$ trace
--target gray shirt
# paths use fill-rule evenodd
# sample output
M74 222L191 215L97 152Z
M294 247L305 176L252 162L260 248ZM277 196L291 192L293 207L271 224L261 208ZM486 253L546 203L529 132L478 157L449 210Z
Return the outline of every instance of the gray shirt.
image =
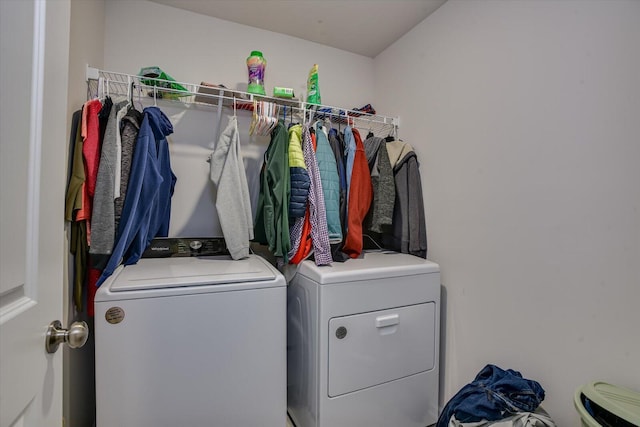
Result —
M117 120L117 113L128 106L128 101L123 101L114 105L110 112L102 144L101 154L96 183L96 187L92 210L91 225L91 239L90 254L99 255L111 255L115 239L115 228L114 193L116 166L116 162L119 157L117 151L116 138L119 131Z

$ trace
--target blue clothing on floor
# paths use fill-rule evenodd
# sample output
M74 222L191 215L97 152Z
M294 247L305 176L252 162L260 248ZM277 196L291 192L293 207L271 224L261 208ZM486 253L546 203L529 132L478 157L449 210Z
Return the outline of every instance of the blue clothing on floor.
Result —
M149 107L144 109L144 114L134 150L126 196L117 233L115 245L110 258L97 283L99 287L113 272L124 258L124 265L136 263L152 239L168 232L171 198L176 180L170 166L167 136L174 132L171 123L158 107Z
M544 399L545 394L544 390L538 382L532 380L524 379L520 373L510 369L505 371L494 365L488 365L477 374L473 382L465 386L447 403L438 420L436 427L446 427L454 414L460 423L478 422L482 420L493 421L502 419L519 412L534 412Z

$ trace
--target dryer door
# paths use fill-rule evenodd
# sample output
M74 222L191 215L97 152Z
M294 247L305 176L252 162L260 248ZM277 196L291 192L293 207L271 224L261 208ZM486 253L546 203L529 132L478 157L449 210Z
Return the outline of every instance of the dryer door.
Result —
M433 369L435 361L435 302L420 304L360 314L332 318L329 322L329 355L328 396L334 397Z

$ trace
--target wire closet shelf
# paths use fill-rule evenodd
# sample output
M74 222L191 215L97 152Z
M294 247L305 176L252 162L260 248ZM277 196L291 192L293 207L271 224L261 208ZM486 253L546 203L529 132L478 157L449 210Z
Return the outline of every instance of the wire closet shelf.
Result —
M368 113L352 109L325 105L308 104L300 100L263 96L205 83L198 84L153 78L103 70L87 66L86 75L88 98L103 96L126 96L131 99L142 97L153 100L154 104L159 101L206 107L217 107L220 115L223 106L252 111L256 102L265 101L281 106L280 111L287 117L308 118L313 114L313 119L327 119L336 124L349 124L362 130L367 130L381 137L393 134L397 137L400 118Z

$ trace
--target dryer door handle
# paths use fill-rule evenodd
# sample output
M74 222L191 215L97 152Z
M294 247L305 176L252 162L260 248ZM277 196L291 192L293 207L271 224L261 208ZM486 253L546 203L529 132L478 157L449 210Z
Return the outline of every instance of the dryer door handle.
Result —
M395 325L399 324L399 314L392 314L390 315L385 315L376 317L376 322L375 320L376 326L377 328L381 328Z

